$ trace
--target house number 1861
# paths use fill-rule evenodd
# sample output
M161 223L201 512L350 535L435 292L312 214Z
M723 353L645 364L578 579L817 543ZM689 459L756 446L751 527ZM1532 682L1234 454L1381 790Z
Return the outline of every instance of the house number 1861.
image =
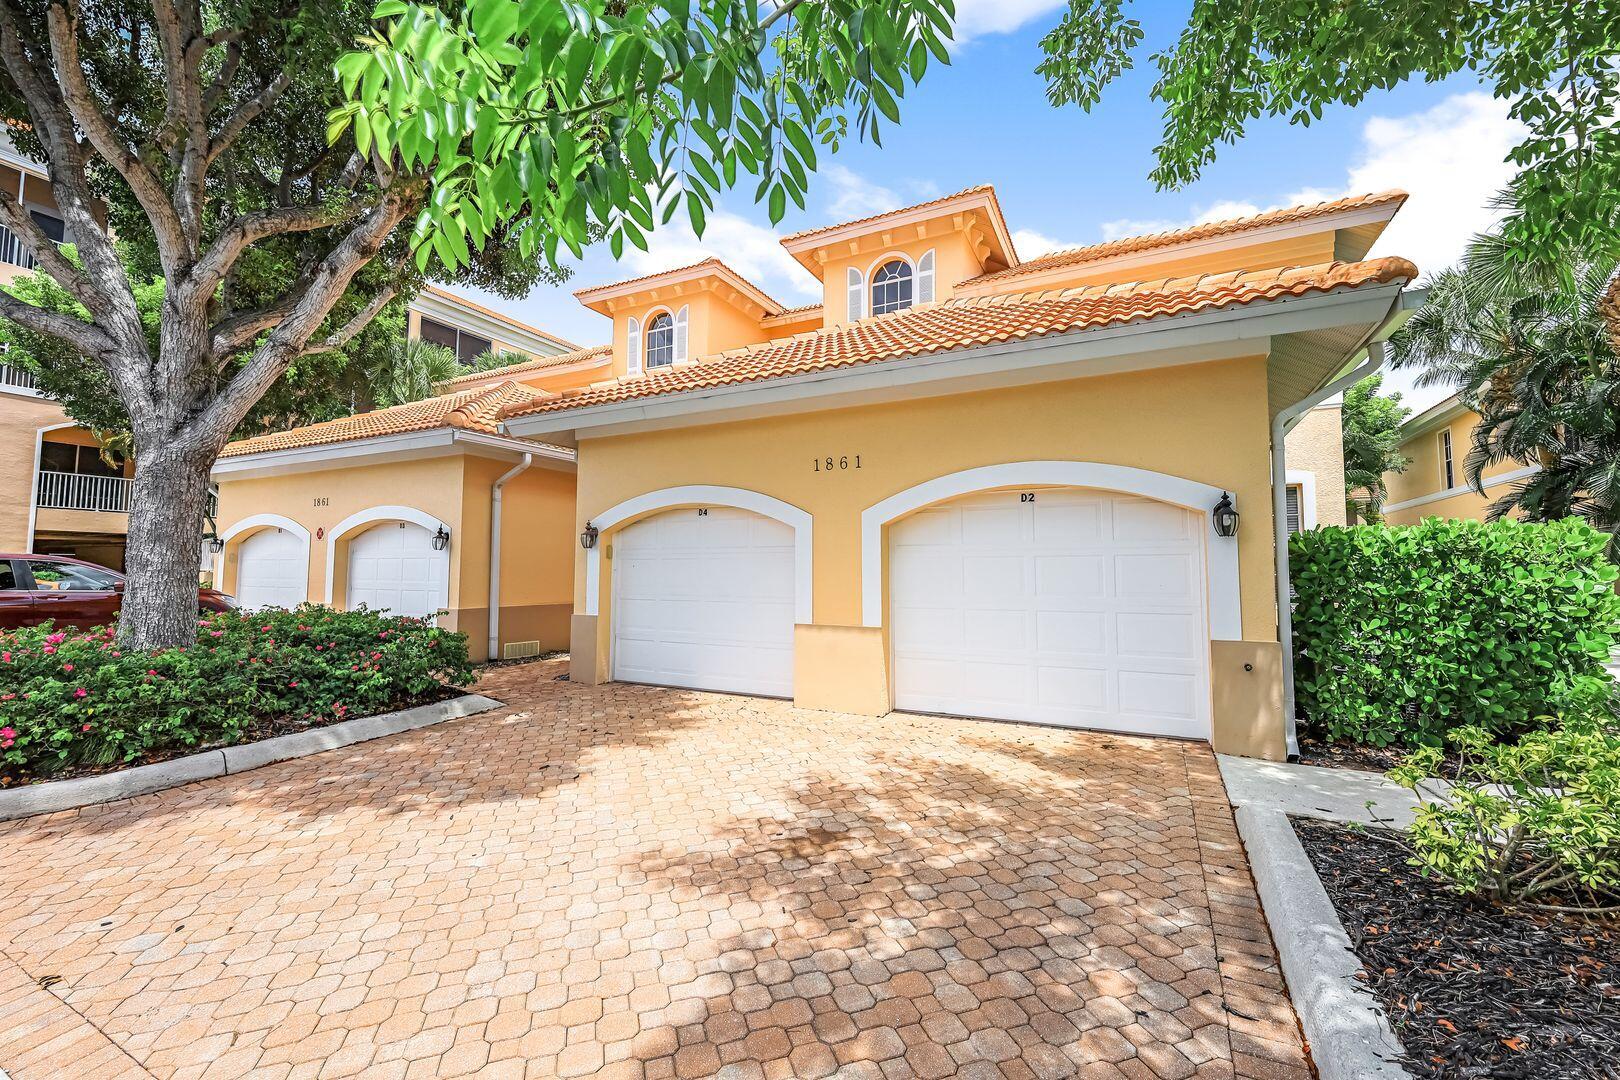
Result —
M817 473L839 471L858 470L862 468L861 454L850 455L818 457L813 460L813 471Z

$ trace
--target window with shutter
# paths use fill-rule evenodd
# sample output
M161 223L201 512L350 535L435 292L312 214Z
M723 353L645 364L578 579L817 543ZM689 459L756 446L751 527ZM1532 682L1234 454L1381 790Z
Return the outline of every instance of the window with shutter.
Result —
M661 312L648 322L645 335L646 367L650 369L671 365L675 358L675 323L669 312Z
M627 373L634 374L641 372L641 327L640 320L635 317L629 317L627 325Z
M934 249L929 249L920 258L917 265L917 302L924 304L933 302L935 298L935 253Z
M1302 509L1301 505L1302 489L1299 485L1289 485L1286 489L1286 526L1289 534L1298 533L1302 528Z
M847 316L849 321L855 321L864 317L864 302L865 286L864 277L859 269L850 266L846 273L847 303Z
M678 363L685 362L688 358L688 322L689 310L688 306L683 306L676 314L674 322L674 334L673 353L674 361Z

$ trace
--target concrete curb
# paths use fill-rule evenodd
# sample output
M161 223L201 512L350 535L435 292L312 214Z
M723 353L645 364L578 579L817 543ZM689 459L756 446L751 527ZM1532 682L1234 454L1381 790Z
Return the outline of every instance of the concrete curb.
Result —
M1361 967L1335 910L1286 813L1253 806L1237 806L1234 813L1263 908L1278 951L1287 985L1321 1080L1398 1080L1412 1075L1398 1062L1403 1050L1381 1007L1355 976Z
M251 743L241 744L113 773L43 783L0 792L0 822L121 800L201 780L225 776L499 708L503 703L475 693L454 698L398 711L358 718L329 726Z

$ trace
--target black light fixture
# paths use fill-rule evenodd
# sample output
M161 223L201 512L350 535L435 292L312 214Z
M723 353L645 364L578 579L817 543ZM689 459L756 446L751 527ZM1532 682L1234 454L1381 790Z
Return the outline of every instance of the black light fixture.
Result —
M1225 537L1235 536L1238 530L1240 516L1233 504L1229 493L1223 491L1222 496L1212 511L1213 525L1218 536Z
M580 542L583 549L588 550L593 549L596 545L599 534L599 530L588 521L580 536Z
M211 535L206 538L208 542L210 552L216 555L223 551L225 544L224 540L216 535Z
M450 537L449 533L441 523L433 535L431 539L432 546L435 551L442 551L447 548Z
M203 538L208 543L210 552L217 555L223 550L225 543L223 539L219 537L214 513L211 505L205 507L205 517L207 528ZM212 504L212 494L210 501Z

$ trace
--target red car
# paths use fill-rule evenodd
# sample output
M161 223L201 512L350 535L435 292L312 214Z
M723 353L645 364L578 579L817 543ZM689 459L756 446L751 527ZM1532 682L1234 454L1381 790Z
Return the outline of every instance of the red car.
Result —
M109 623L120 609L125 580L124 576L99 565L64 556L0 553L0 629L13 629L51 621L58 625L86 628ZM212 588L200 588L198 609L203 612L228 610L236 606L233 598Z

